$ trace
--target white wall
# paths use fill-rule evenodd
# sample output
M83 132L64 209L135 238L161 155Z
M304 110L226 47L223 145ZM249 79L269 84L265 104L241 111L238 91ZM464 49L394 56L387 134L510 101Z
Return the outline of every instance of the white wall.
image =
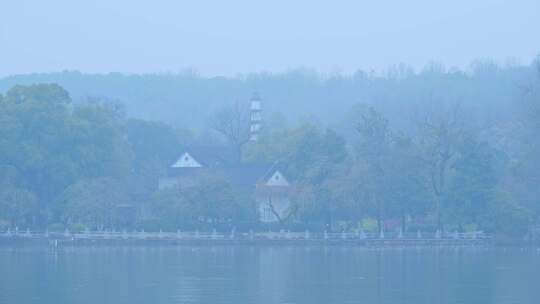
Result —
M158 187L160 190L170 188L177 187L179 186L179 182L177 178L173 178L167 177L165 178L160 178L159 181Z
M202 167L202 165L193 158L189 153L185 152L172 166L174 168L178 168L197 167Z
M275 171L269 179L267 180L266 185L269 186L289 186L289 183L285 177L279 171Z

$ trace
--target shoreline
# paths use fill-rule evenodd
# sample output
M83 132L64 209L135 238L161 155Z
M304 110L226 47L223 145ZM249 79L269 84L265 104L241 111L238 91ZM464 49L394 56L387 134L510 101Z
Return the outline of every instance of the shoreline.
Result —
M434 233L398 234L389 233L378 235L371 233L350 233L286 232L233 232L229 233L205 232L143 232L84 232L80 233L58 232L33 233L27 232L0 233L0 246L36 245L41 246L118 246L164 246L258 246L349 246L374 248L381 247L540 247L540 240L529 241L520 239L507 238L475 233L449 234Z
M35 245L56 247L61 246L99 246L104 245L153 246L157 245L174 246L256 246L260 245L269 246L344 246L367 247L490 247L494 245L492 238L409 238L405 237L395 238L384 238L361 236L351 236L342 234L334 235L311 235L305 233L290 235L275 233L250 234L248 233L233 235L205 234L195 234L185 235L174 233L101 234L97 235L83 234L59 234L38 235L20 234L8 236L4 235L0 236L0 245Z

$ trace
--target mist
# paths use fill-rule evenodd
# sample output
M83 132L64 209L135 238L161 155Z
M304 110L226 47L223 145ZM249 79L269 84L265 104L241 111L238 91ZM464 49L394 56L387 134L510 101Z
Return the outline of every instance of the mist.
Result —
M204 76L232 76L256 72L283 72L301 67L313 69L323 73L353 73L357 70L381 72L393 64L405 63L419 70L430 62L440 62L449 67L466 68L475 59L491 58L502 64L513 60L526 65L537 55L540 43L535 37L540 24L537 14L540 4L534 0L520 0L510 3L504 0L456 1L445 3L417 0L404 2L386 1L339 1L330 4L322 1L274 1L266 3L239 0L227 1L108 1L101 0L82 3L64 0L44 1L17 1L4 1L0 6L3 16L0 22L0 55L3 59L0 68L0 75L76 70L87 73L146 73L179 72L189 68L194 69Z
M440 303L539 303L538 274L540 267L540 44L538 38L540 2L531 0L427 1L214 1L20 1L0 3L0 238L0 303L201 303Z

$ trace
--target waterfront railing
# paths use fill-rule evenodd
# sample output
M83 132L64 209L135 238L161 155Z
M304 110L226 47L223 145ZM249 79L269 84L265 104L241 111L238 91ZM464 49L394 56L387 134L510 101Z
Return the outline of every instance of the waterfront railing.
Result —
M285 241L303 240L336 241L363 241L361 240L370 241L376 240L381 241L440 241L463 240L490 240L492 236L481 231L461 232L424 232L420 231L414 232L367 232L360 230L350 232L320 232L304 231L300 232L283 230L279 231L245 231L241 232L233 230L228 232L220 231L180 231L170 232L161 231L147 232L143 230L137 231L118 231L112 230L72 232L68 230L62 232L38 231L22 230L17 229L13 230L8 230L0 232L0 238L54 239L83 240L110 240L114 239L121 240L215 240L265 240L270 241L274 240Z

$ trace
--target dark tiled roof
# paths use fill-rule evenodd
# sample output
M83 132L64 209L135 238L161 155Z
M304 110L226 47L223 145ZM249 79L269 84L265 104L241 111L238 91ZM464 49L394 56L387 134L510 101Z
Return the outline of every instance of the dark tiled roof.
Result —
M209 167L224 166L232 163L234 156L232 150L226 147L216 146L192 146L187 148L183 149L177 158L181 157L185 152L189 153L193 158L204 166Z
M241 165L225 167L220 169L224 175L232 185L237 186L247 186L254 187L267 173L271 169L271 165L257 164L253 165Z
M280 171L283 175L284 173L285 175L286 169L283 163L277 162L275 162L275 163L269 166L267 171L264 175L260 177L260 182L264 182L269 180L276 171Z
M188 167L184 168L174 167L169 167L167 171L167 176L172 177L184 177L191 176L195 174L199 174L205 172L209 172L207 167L202 167L204 168L194 167Z
M222 176L227 179L228 182L235 186L254 186L269 173L268 172L273 167L270 165L265 165L258 164L254 165L234 165L210 167L170 168L168 171L168 176L175 177L195 178L198 176L209 174Z
M254 187L259 183L264 182L269 179L276 170L280 170L283 174L283 166L277 163L271 164L264 163L250 164L234 164L232 156L231 150L223 147L199 146L185 148L179 156L186 152L190 154L196 161L200 162L204 167L168 168L168 176L173 177L191 177L195 178L199 175L210 174L220 175L226 178L233 186Z
M169 168L168 176L173 177L195 178L199 176L208 174L213 175L219 175L225 177L233 186L246 187L255 187L258 183L265 182L276 170L274 165L256 164L244 164L242 165L234 165L214 167L190 168Z

